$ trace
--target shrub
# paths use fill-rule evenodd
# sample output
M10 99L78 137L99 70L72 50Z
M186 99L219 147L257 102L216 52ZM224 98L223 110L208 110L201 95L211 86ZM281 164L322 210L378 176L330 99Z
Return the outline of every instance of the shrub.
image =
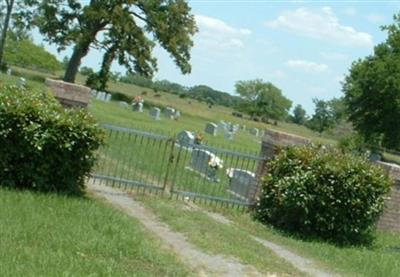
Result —
M30 91L10 86L0 86L0 181L2 186L24 189L26 188L41 191L59 192L69 194L80 194L83 190L85 177L90 171L95 161L95 152L102 143L102 133L97 125L85 110L64 110L52 95L44 92Z
M315 146L299 146L288 148L280 152L268 165L269 174L264 178L262 189L258 202L255 208L255 217L265 223L269 223L282 229L302 235L320 238L342 244L367 242L371 237L375 224L384 207L384 199L391 186L389 178L382 169L374 166L362 157L344 154L338 149Z
M126 102L130 104L132 101L133 100L132 97L130 97L123 93L111 91L108 93L111 93L111 100L114 101L122 101Z

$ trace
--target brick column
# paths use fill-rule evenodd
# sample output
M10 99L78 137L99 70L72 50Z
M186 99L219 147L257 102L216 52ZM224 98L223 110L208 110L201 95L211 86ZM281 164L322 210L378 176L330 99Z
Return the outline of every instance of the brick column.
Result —
M378 228L385 230L391 231L395 231L400 232L400 166L393 164L381 162L377 162L377 164L386 170L394 182L391 192L388 199L386 201L386 207L382 215L379 220L378 224Z
M260 156L266 159L259 162L257 170L256 175L257 180L261 180L262 177L266 174L268 166L268 161L272 158L279 153L280 149L287 146L296 145L301 145L310 144L311 142L310 140L303 137L298 136L290 134L283 132L270 130L266 130L262 139L261 153ZM258 186L257 191L254 198L256 198L260 192L260 186Z

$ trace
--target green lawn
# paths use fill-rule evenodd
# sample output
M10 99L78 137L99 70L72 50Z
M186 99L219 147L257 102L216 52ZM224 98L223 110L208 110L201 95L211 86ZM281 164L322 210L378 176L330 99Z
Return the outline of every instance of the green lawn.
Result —
M170 276L187 276L188 271L182 263L167 249L163 248L158 240L153 237L135 220L99 201L85 198L71 198L54 195L37 194L29 192L17 192L0 188L0 276Z

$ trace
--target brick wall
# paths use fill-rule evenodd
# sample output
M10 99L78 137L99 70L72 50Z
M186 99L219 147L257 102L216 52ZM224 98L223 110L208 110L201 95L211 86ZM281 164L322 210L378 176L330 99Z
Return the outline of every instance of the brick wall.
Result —
M378 223L378 228L393 231L400 231L400 166L388 163L378 162L378 165L384 168L388 173L390 177L395 181L390 194L386 202L386 206L387 206ZM260 162L257 172L257 177L263 177L268 169L268 160L278 153L280 148L291 145L300 145L309 144L311 141L305 138L278 131L267 130L264 135L262 142L261 155L266 158L263 162Z
M87 107L90 99L90 88L72 83L65 82L60 80L46 79L45 83L52 91L55 97L59 100L61 104L67 107Z
M386 202L387 206L378 223L378 228L393 231L400 231L400 166L388 163L378 162L378 165L382 166L388 173L391 178L393 179L394 183L389 197Z

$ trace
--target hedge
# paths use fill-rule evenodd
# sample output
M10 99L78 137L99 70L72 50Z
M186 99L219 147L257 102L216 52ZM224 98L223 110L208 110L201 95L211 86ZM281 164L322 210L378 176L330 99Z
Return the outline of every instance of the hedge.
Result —
M296 146L282 150L275 158L268 163L268 173L263 180L262 191L260 195L254 212L257 219L265 223L271 224L281 229L308 237L318 238L341 244L358 243L370 241L377 221L384 208L385 197L391 188L391 181L383 170L369 163L365 158L342 152L338 149L319 146Z
M79 194L83 192L85 179L95 162L95 151L101 146L103 139L102 132L89 114L84 110L64 110L51 94L38 91L31 91L13 86L0 86L0 184L3 186L22 189L26 188L39 191L56 192L71 194Z

